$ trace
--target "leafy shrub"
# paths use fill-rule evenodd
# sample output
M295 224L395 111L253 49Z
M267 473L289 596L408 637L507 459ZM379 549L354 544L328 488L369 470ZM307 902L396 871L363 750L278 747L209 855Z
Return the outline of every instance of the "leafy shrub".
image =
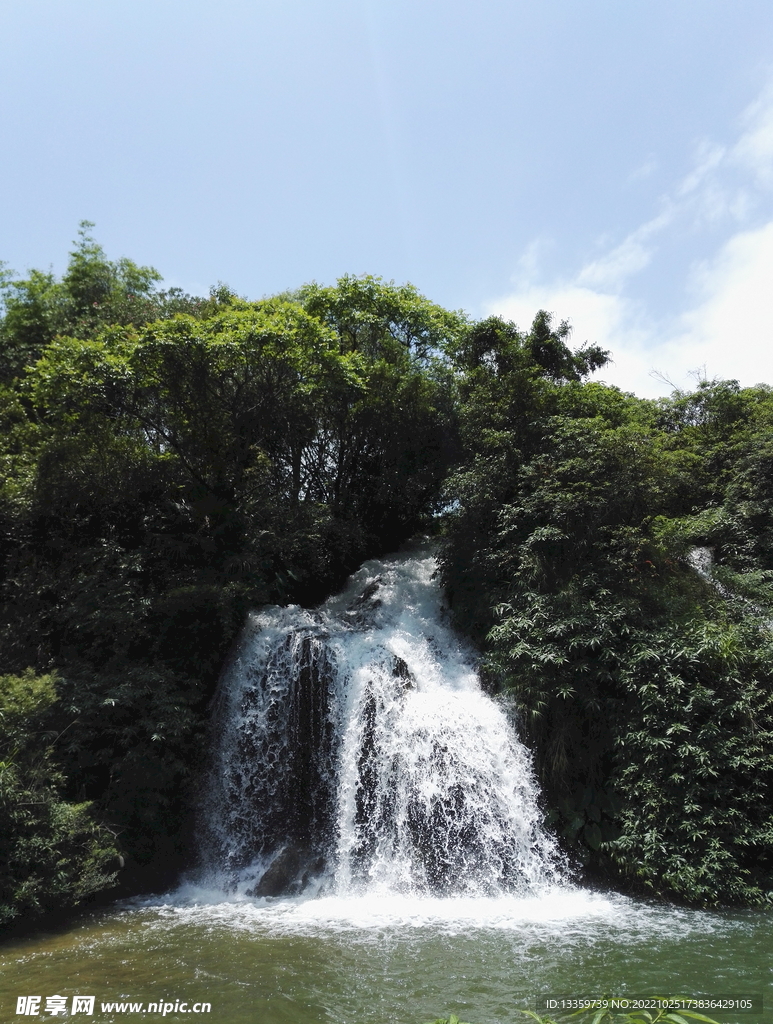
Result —
M487 350L460 362L462 462L449 478L441 570L457 623L482 645L487 683L511 691L518 705L523 736L532 747L549 809L548 820L578 860L597 875L702 905L768 902L773 891L773 650L767 561L770 500L769 443L759 440L756 422L768 430L771 401L766 388L743 392L733 384L702 386L694 396L676 395L671 403L647 403L600 385L580 381L563 354L564 377L528 365L529 338L499 323L485 334ZM724 589L699 576L686 557L693 544L712 544L724 566L715 575L729 581ZM746 602L734 599L731 590L751 595Z
M621 681L631 698L626 718L619 723L612 785L626 797L620 820L622 836L605 846L620 870L657 892L669 892L687 901L708 905L723 903L763 904L773 899L773 807L773 654L770 634L749 622L723 624L703 621L681 626L670 624L632 643L621 671Z
M19 677L0 676L0 724L2 739L0 762L0 925L20 917L72 906L109 885L115 877L117 853L111 833L91 817L92 806L89 802L71 803L62 799L61 790L64 778L54 759L53 748L58 737L49 727L58 700L54 676L35 677L31 672Z
M156 290L158 273L127 260L109 261L84 224L63 279L41 272L0 281L4 310L0 325L0 639L6 672L58 670L60 707L74 722L55 747L61 801L89 802L120 831L128 865L120 880L128 887L163 884L190 859L193 816L206 760L208 708L222 665L249 608L268 603L316 603L338 587L363 559L397 547L426 522L436 508L456 437L452 384L436 350L463 328L464 318L430 303L411 286L396 286L371 277L343 279L332 289L312 285L297 293L250 304L221 287L205 301ZM85 829L83 816L66 827Z

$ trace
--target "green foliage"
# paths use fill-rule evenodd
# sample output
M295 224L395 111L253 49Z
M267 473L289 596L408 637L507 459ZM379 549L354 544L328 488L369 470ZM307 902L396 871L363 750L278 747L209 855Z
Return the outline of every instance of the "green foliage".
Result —
M670 402L646 403L599 384L586 383L566 347L552 364L527 340L545 329L539 316L529 337L496 319L474 328L455 355L459 369L462 461L449 478L441 570L458 624L485 647L484 671L491 687L506 687L515 696L550 807L549 821L578 859L595 872L695 903L764 903L773 889L771 802L773 648L763 606L771 607L767 555L772 476L767 471L770 394L765 388L743 392L734 384L703 384L694 396L679 394ZM692 544L711 544L725 566L716 571L717 586L699 577L686 557Z
M158 272L125 259L110 262L84 223L64 277L34 270L23 280L0 273L0 591L3 676L2 833L6 915L71 904L110 882L114 844L98 820L118 829L130 886L143 884L141 871L172 872L186 861L211 694L247 609L267 602L316 604L362 561L443 520L440 572L458 624L483 647L485 683L514 693L546 795L550 822L577 859L598 876L699 904L762 903L773 889L771 800L773 557L773 390L714 381L655 403L587 379L608 357L599 347L569 348L569 328L541 310L527 333L495 316L476 324L431 303L411 286L352 276L253 303L220 286L205 300L157 290ZM688 554L697 545L713 551L713 571L697 573Z
M612 784L627 797L621 820L622 835L606 847L619 867L654 891L671 891L682 899L709 905L732 902L762 904L769 902L773 867L773 809L769 798L773 787L773 654L771 634L748 621L727 624L703 621L683 627L667 624L653 634L638 637L629 647L620 678L636 711L620 724L616 742L619 749Z
M114 881L117 854L112 834L92 818L92 805L87 802L69 802L61 798L65 778L57 763L54 750L68 726L56 734L51 727L59 708L55 676L38 677L29 672L21 676L0 676L0 893L0 923L76 904Z
M359 352L370 358L405 365L406 358L431 359L441 348L454 346L463 335L467 322L464 314L450 312L428 301L410 284L398 286L369 275L358 277L346 275L333 287L323 287L313 283L304 287L292 296L311 314L333 330L344 352Z
M67 800L94 802L95 811L119 830L128 869L120 876L126 885L160 884L189 858L192 815L204 762L207 710L220 670L248 609L266 602L316 602L338 586L363 558L394 548L423 526L437 507L455 436L452 380L435 350L462 328L462 319L431 304L413 289L368 278L345 278L334 288L309 287L298 294L248 304L221 288L206 304L174 302L153 290L157 275L128 261L110 262L84 229L63 281L38 275L8 285L1 333L16 361L0 391L0 460L7 474L0 485L1 639L6 671L58 669L61 706L73 720L55 751Z
M157 292L156 285L162 277L153 267L140 266L125 258L111 262L89 232L94 224L83 220L64 277L60 281L50 272L32 270L26 279L18 279L7 270L0 274L0 301L5 312L0 322L0 381L7 381L19 375L39 357L44 347L59 334L91 339L110 324L139 325L185 312L195 315L206 315L219 305L231 301L232 296L225 290L214 291L208 300L192 297L177 289Z

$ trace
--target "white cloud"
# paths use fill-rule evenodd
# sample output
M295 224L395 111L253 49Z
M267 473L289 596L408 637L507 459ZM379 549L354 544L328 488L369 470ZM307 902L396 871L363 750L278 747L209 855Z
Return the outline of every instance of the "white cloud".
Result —
M659 165L653 154L646 161L634 169L629 175L627 180L630 183L647 179L657 170Z
M492 303L488 310L516 323L523 330L528 330L536 312L541 308L553 313L557 320L568 318L572 326L572 344L576 346L588 342L612 350L614 362L597 375L598 379L604 379L626 390L634 390L639 394L646 394L640 384L653 385L653 380L647 376L652 366L647 362L646 350L649 340L648 332L637 327L631 303L619 295L597 291L574 283L552 286L535 286Z
M738 378L743 385L773 381L773 225L768 188L773 185L773 85L744 112L740 136L732 146L701 145L694 168L675 188L673 195L662 200L661 213L643 224L607 252L589 261L568 279L539 281L539 263L545 244L532 246L520 265L513 293L488 304L487 311L512 319L523 329L527 329L537 310L543 308L573 323L573 343L593 342L611 350L615 361L597 376L644 397L667 393L671 388L652 372L663 375L677 387L693 388L696 369L710 377ZM676 233L711 226L711 255L683 270L683 309L664 326L662 312L637 302L630 291L633 277L652 262L656 270L657 245ZM716 229L726 223L725 237L717 242ZM767 208L768 217L759 217L761 204ZM749 223L756 211L757 223Z
M527 331L538 309L546 309L561 320L567 310L572 310L573 333L576 341L579 332L591 339L612 336L622 328L625 318L625 303L618 296L600 292L574 284L550 287L535 286L492 304L489 311L513 321L523 330Z
M731 152L730 159L735 163L752 171L760 184L767 188L773 187L773 84L745 111L743 118L746 129Z
M703 185L712 172L721 164L726 154L726 148L703 141L699 147L695 167L683 180L678 189L678 196L686 196L694 192Z
M712 262L699 268L696 274L702 299L681 317L682 330L669 344L669 353L680 365L694 366L705 363L709 375L740 379L743 384L766 382L773 384L773 220L759 229L737 233L728 240Z
M646 267L651 261L653 250L652 245L647 243L660 231L667 226L671 219L670 211L664 213L646 223L627 236L625 240L604 256L585 265L577 275L577 283L583 286L594 286L613 291L621 288L629 277Z
M527 288L491 304L488 312L496 313L527 329L537 309L547 309L559 319L569 317L573 327L573 343L593 342L611 350L615 361L599 373L599 378L645 397L668 393L671 388L654 374L661 374L683 389L694 386L694 371L704 369L708 376L739 379L744 386L767 381L773 384L773 220L760 229L735 234L723 246L712 261L697 268L693 275L694 302L677 320L667 335L629 298L568 282Z

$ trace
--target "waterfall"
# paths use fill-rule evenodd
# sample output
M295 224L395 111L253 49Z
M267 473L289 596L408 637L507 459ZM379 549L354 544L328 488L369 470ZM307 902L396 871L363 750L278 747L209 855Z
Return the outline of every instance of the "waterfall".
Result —
M770 614L770 609L742 594L735 592L714 576L714 553L713 548L706 546L694 546L687 553L687 562L695 572L725 600L735 602L744 614L750 614L760 620L768 630L773 630L773 619Z
M428 549L365 564L350 580L345 590L314 610L272 607L252 615L216 698L214 763L206 803L206 850L210 870L250 897L324 891L340 894L378 893L491 896L506 893L531 894L558 880L558 859L552 839L544 833L529 753L516 737L504 707L482 691L475 669L475 655L451 630L433 574L437 565Z

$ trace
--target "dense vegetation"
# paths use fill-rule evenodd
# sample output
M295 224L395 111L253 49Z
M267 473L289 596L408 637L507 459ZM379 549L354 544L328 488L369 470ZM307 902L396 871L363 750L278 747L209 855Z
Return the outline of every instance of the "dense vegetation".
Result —
M488 677L516 694L556 826L582 861L599 871L664 894L704 904L766 901L770 898L773 845L773 690L771 514L773 393L765 386L742 390L733 382L702 382L694 393L654 403L584 379L603 354L590 352L571 358L559 331L550 333L548 319L540 314L529 339L496 319L470 328L459 354L461 459L450 475L442 571L459 623L466 623L485 650ZM716 584L698 574L687 557L692 546L712 547L718 566ZM538 330L546 340L535 353L533 335Z
M24 280L5 274L0 339L0 597L3 607L0 673L0 870L4 918L71 905L118 879L128 888L161 882L189 859L191 817L206 738L207 709L221 666L248 607L267 602L314 603L337 587L362 559L394 548L419 530L442 530L441 571L457 623L481 645L488 685L516 692L556 828L587 870L701 904L762 902L773 888L771 770L773 653L768 618L773 596L773 392L714 381L660 402L644 401L588 379L608 358L597 347L570 351L567 328L539 312L528 334L495 318L477 324L432 304L412 288L358 277L250 303L221 286L206 299L157 290L158 273L125 260L109 261L85 225L63 278L34 271ZM693 545L713 548L716 579L702 577L688 562Z

